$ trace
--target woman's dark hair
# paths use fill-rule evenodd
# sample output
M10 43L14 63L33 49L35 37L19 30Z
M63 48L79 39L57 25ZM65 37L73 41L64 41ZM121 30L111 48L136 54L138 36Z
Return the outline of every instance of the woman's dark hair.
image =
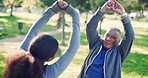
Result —
M33 42L31 42L28 50L32 55L33 56L35 57L43 60L46 61L51 57L52 59L54 57L58 49L58 44L57 40L53 37L48 35L41 35L39 36L38 36L31 41Z
M26 52L19 52L19 53L8 58L7 57L7 61L6 68L3 74L3 78L42 78L43 76L43 65L44 65L42 61L43 60L37 59L36 59L30 55L26 54L24 53Z
M41 78L43 77L44 63L46 61L51 57L54 57L57 51L58 47L58 43L56 39L51 36L47 35L41 35L36 37L31 41L28 51L30 52L20 52L15 55L10 56L5 60L7 61L6 64L6 68L3 74L3 78Z

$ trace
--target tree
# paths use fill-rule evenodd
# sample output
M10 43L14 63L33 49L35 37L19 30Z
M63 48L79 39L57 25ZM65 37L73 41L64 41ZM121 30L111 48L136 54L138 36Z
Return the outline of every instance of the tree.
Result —
M44 5L45 6L50 6L57 0L40 0L40 3L41 1Z
M61 21L62 31L62 45L65 45L65 21L64 16L65 18L65 12L64 11L60 11L62 12L62 17L63 17Z
M14 6L17 6L19 2L19 0L4 0L4 6L10 8L11 12L10 10L10 16L14 15L13 14L12 15Z
M34 8L44 7L44 3L39 0L28 0L30 1L26 0L23 0L22 6L25 8L27 8L29 13L31 13L31 10L29 9Z
M144 16L143 12L144 14L144 10L148 10L148 0L138 0L139 4L141 4L139 11L140 14L141 15L139 16L143 18Z
M121 0L118 2L123 3L124 8L125 6L126 11L130 13L133 12L137 11L139 13L139 17L143 17L143 13L145 9L146 11L148 8L147 9L148 5L148 0L128 0L128 3L127 0Z
M148 0L138 0L141 5L142 3L144 7L147 11L148 7Z
M3 3L3 0L0 0L0 7Z

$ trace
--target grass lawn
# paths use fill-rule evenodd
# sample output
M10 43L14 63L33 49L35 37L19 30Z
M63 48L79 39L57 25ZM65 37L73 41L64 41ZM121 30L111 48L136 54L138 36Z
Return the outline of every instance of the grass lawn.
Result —
M135 39L132 47L131 52L124 63L122 69L122 78L148 78L148 41L147 43L148 35L148 22L141 22L132 20L133 27L135 32ZM24 35L28 30L31 25L40 17L40 13L39 15L37 14L32 15L30 14L23 15L16 13L17 16L10 17L3 13L0 13L0 26L2 26L2 24L7 31L5 31L3 32L4 36L0 38L5 38L6 33L8 36L10 33L15 34L7 37L15 36L22 33L19 32L17 28L17 21L20 21L24 23L24 28L22 31ZM68 67L58 78L76 78L80 71L84 60L87 55L88 51L88 43L87 43L85 30L81 31L81 44L79 49L76 55L73 60ZM5 66L5 65L3 56L4 57L7 55L15 53L19 47L19 46L21 42L12 42L14 43L9 43L1 44L0 47L0 74L1 76ZM123 33L122 23L118 20L116 20L120 18L114 16L110 16L106 15L104 20L102 24L102 32L101 37L103 37L104 33L107 28L113 26L117 26ZM56 28L55 23L56 19L55 18L51 18L51 19L45 27L47 27L48 28L43 28L42 31L47 31L53 30ZM60 49L59 47L57 58L52 61L53 62L48 63L48 64L52 63L58 59L61 54L61 52L63 52L68 44L68 41L70 33L66 33L66 44L67 45L63 46L60 44ZM56 37L58 39L59 43L61 43L61 34L57 34L53 36ZM82 26L84 26L84 15L81 15L81 21L80 19L81 25ZM70 24L69 16L66 16L67 23ZM15 32L14 30L15 28ZM13 27L14 26L16 27Z
M5 29L1 32L0 33L3 35L0 35L0 39L7 38L7 37L11 37L19 35L26 34L33 23L34 24L41 16L41 14L29 14L25 13L27 14L21 13L14 13L14 14L13 16L9 16L9 14L1 13L0 14L0 28L1 28ZM53 18L51 18L55 20L51 20L49 25L49 23L47 23L43 28L43 29L40 30L42 31L48 31L56 29L56 23L52 23L56 21L57 20ZM23 24L23 29L21 30L18 29L18 22L22 22Z

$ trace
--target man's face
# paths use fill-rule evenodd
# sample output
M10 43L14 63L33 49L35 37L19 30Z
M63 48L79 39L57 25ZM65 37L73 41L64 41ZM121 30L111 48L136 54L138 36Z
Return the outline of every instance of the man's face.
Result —
M106 49L110 49L111 48L115 45L119 43L120 39L120 37L119 39L120 35L119 32L116 31L112 29L111 29L107 31L104 37L103 45Z

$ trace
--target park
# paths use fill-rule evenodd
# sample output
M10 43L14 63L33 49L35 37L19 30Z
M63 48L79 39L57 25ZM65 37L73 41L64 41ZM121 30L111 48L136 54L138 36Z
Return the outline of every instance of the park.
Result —
M4 12L0 12L0 78L1 78L3 72L5 68L5 58L10 55L17 53L23 39L26 34L33 23L34 24L42 15L42 13L36 13L20 12L14 11L12 16L9 11L8 13ZM148 41L147 43L148 37L148 16L144 17L130 18L134 29L135 35L135 37L130 53L124 63L122 67L122 78L148 78ZM84 13L80 13L80 26L81 30L80 37L80 47L73 60L68 67L58 78L76 78L80 72L81 68L86 57L88 53L88 44L86 36L86 32L85 27L86 29L86 23L92 15L92 12L82 12ZM65 23L69 26L65 26L65 35L64 46L63 44L62 37L63 39L62 27L61 27L57 29L57 22L58 14L56 14L55 17L51 18L51 20L45 25L43 29L41 29L40 33L45 33L49 34L53 36L57 39L59 43L59 47L58 52L55 59L52 62L48 63L47 61L47 64L51 64L55 62L63 53L61 53L65 50L68 43L69 38L71 29L71 18L69 15L65 14ZM101 26L101 32L100 34L103 39L103 37L107 28L114 26L120 29L122 33L122 37L123 37L124 31L122 25L121 19L119 15L111 13L109 13L104 16L103 21L99 24L97 25ZM22 27L21 29L18 27L20 22L22 23ZM24 36L20 39L16 38L19 36ZM11 38L17 39L11 42ZM56 31L58 33L52 33L52 31ZM98 26L98 30L100 30L99 28Z

